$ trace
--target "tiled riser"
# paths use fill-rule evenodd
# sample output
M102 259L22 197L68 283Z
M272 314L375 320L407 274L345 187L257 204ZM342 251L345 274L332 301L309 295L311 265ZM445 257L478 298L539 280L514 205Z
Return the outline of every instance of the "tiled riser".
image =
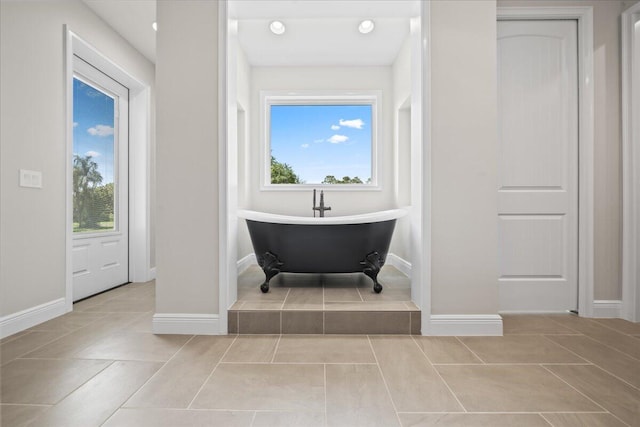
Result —
M229 334L368 334L419 335L421 330L421 318L420 311L379 311L375 312L353 311L294 311L278 310L270 311L266 310L254 311L230 310L228 314Z

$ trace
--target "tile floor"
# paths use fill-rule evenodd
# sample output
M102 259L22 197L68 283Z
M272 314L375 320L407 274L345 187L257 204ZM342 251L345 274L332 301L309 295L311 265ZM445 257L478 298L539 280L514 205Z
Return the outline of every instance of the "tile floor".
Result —
M73 312L0 341L0 423L3 427L24 426L155 426L435 426L640 426L640 325L616 319L587 320L571 316L504 316L505 337L431 337L383 335L304 335L156 336L151 333L151 319L154 307L154 283L131 284L76 304Z

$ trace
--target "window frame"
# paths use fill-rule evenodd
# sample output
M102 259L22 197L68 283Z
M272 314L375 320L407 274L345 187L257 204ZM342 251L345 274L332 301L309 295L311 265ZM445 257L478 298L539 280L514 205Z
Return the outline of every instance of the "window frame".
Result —
M379 140L378 135L382 134L381 130L382 124L382 91L368 90L370 91L260 91L260 150L261 154L260 163L260 191L307 191L311 189L330 189L334 191L382 191L382 185L379 172L380 154ZM371 105L371 182L360 184L328 184L316 183L294 184L271 184L271 123L270 114L272 105Z

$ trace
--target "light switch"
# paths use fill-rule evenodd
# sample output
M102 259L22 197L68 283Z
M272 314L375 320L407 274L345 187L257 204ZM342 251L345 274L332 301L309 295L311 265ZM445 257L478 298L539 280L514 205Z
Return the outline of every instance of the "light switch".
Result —
M42 172L38 171L35 171L20 169L20 181L19 185L22 187L35 188L42 188Z

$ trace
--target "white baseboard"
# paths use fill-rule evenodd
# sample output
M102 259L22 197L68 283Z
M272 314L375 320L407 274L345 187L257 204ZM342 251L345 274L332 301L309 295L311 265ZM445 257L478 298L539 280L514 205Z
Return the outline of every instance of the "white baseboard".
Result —
M219 314L200 314L178 313L157 313L153 315L152 326L153 334L170 334L193 335L220 335Z
M61 298L0 318L0 338L4 338L8 336L24 330L67 313L65 298Z
M441 336L503 336L503 329L502 316L497 315L431 315L429 325L426 331L426 335Z
M252 265L257 265L257 261L256 257L254 253L250 253L241 259L237 261L237 274L241 274L243 272Z
M393 253L387 253L386 264L394 267L411 279L411 271L412 267L411 263L407 261Z
M622 318L622 300L594 300L593 305L593 318Z

